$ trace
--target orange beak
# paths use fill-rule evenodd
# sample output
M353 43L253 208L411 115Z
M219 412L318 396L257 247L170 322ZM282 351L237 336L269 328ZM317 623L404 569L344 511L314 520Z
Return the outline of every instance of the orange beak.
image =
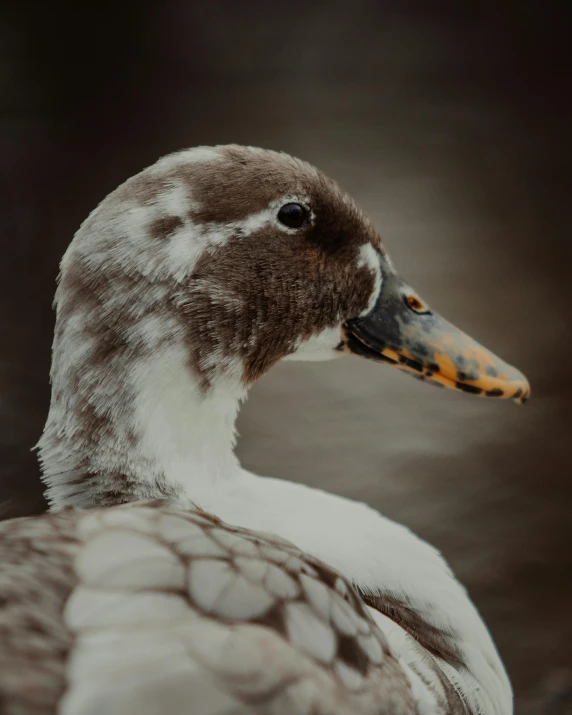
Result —
M439 385L482 396L511 399L523 404L530 395L530 386L524 375L514 367L506 363L430 309L399 276L395 274L385 259L381 257L382 273L382 288L375 306L367 315L347 322L343 328L341 350L390 364L420 379Z

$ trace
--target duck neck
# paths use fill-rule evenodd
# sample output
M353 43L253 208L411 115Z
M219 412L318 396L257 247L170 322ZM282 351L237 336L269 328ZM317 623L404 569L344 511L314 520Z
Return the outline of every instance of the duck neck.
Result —
M102 346L96 343L55 340L52 373L52 400L45 429L38 446L44 481L47 485L46 495L52 509L69 505L84 507L109 505L142 499L164 499L190 505L212 500L212 494L226 488L230 479L240 471L234 452L236 415L245 391L238 380L219 376L206 392L193 372L185 346L173 344L137 358L127 345L101 360Z

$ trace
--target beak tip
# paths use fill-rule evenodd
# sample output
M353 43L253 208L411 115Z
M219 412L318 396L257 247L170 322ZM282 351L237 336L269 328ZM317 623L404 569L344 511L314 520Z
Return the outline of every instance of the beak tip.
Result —
M531 393L531 388L528 380L523 373L522 373L516 368L510 366L512 374L510 380L514 386L512 393L510 396L515 403L521 405L525 404L529 400Z
M531 389L529 383L524 379L522 388L519 388L513 397L513 400L516 404L523 405L530 399L531 393Z

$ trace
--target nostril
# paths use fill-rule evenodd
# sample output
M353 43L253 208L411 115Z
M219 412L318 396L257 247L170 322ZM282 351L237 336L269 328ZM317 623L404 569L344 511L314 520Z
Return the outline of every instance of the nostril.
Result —
M432 314L428 306L416 296L411 294L404 294L403 296L405 304L414 312L418 314Z

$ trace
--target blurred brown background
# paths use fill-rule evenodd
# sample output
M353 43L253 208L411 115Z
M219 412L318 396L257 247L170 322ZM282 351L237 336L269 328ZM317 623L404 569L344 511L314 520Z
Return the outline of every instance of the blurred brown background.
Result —
M348 189L373 218L402 274L441 312L529 375L534 397L524 408L436 390L384 367L349 358L327 364L278 366L255 389L239 420L242 462L257 472L301 480L370 503L440 547L469 589L492 631L514 682L519 713L572 713L572 529L570 327L570 77L564 3L536 2L376 2L372 0L317 2L260 2L170 0L153 4L131 1L63 6L19 2L5 9L0 28L1 137L0 290L0 499L4 517L41 511L44 507L35 456L29 451L40 435L49 401L48 369L53 316L50 307L59 258L85 215L115 186L166 152L191 145L236 142L286 150L318 165Z

